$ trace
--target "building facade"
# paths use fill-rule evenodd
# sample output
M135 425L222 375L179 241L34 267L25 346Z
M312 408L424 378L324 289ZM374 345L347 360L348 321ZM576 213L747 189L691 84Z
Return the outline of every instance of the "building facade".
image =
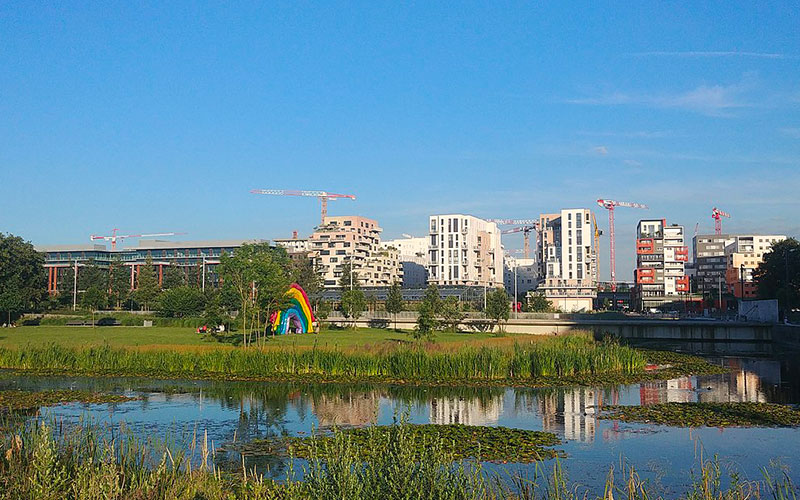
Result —
M507 254L504 263L504 281L506 291L510 297L514 297L516 283L517 301L523 301L529 291L535 290L539 283L539 269L536 259L532 259L516 258Z
M552 304L555 309L567 312L588 311L593 309L593 304L596 297L597 277L597 256L594 244L591 209L563 209L558 213L540 214L540 232L537 244L537 252L541 281L538 288Z
M763 260L764 255L771 251L773 245L786 239L786 235L734 235L731 241L725 248L724 256L726 264L725 279L726 289L737 298L744 299L753 299L757 297L757 288L754 278L754 271Z
M114 250L107 249L105 245L92 244L84 245L37 246L36 250L45 254L45 266L48 278L48 293L55 294L59 289L59 283L63 281L65 273L80 273L80 268L91 263L105 269L117 262L130 269L131 281L131 289L135 288L136 276L140 268L150 258L157 271L160 284L163 279L164 268L175 266L185 270L189 268L200 269L200 273L193 273L200 277L205 276L205 283L217 284L218 279L216 268L223 253L231 254L244 243L255 244L268 242L264 240L218 240L177 242L160 240L140 240L137 246Z
M385 248L395 248L399 254L400 264L402 271L402 288L423 288L427 286L428 275L428 271L427 267L428 263L428 238L424 237L412 237L399 239L383 241L382 246Z
M446 214L429 216L428 281L439 286L470 286L503 287L503 255L500 232L496 224L469 215L457 214Z
M725 281L727 264L725 254L726 247L733 242L735 236L728 234L704 234L694 236L692 240L693 256L694 289L699 293L707 293L718 290L720 284Z
M320 225L309 238L311 256L322 277L324 288L338 288L345 262L350 264L359 282L359 286L368 287L390 286L394 281L402 281L402 271L399 265L399 254L382 248L380 238L381 229L377 221L359 216L334 216L325 218L325 223Z
M636 252L637 260L635 275L634 300L636 309L644 311L667 307L674 307L685 299L690 291L689 280L685 272L685 265L688 261L688 249L685 245L683 225L667 225L666 219L648 219L639 221L637 228Z

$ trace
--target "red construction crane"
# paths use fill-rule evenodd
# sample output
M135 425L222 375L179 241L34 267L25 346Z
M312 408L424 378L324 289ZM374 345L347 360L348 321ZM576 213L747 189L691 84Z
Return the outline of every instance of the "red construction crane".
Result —
M722 229L721 218L723 217L730 218L731 215L715 207L712 210L712 217L715 221L715 233L718 235L722 233Z
M649 209L647 205L637 203L616 201L617 200L598 199L597 201L598 205L608 210L609 218L610 270L610 274L612 291L616 292L615 255L615 241L614 218L614 212L616 207L622 207L644 209Z
M330 193L325 191L297 190L256 189L249 191L253 194L269 195L288 196L296 196L315 197L319 199L321 204L321 224L325 224L325 219L327 215L327 205L328 201L335 201L336 199L343 198L356 199L355 195Z
M509 234L521 232L523 233L524 248L523 253L525 259L530 259L530 232L537 229L537 225L530 225L528 226L521 226L501 231L501 234Z
M127 238L159 237L164 236L173 236L187 233L170 232L158 233L139 234L119 235L117 234L118 228L114 228L111 235L91 235L89 240L94 241L102 240L111 242L111 251L116 250L116 243Z

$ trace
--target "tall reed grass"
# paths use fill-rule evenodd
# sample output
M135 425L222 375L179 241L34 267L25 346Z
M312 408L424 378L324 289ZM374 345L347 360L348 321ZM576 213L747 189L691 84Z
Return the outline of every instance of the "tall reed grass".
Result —
M643 370L646 358L637 350L611 342L596 342L587 336L565 336L528 344L515 344L513 349L486 347L464 347L455 351L433 352L417 346L406 346L385 352L353 352L328 349L294 350L233 349L202 352L180 352L163 350L141 351L112 348L108 346L72 349L54 345L43 347L28 347L15 350L0 349L0 367L11 369L61 371L70 373L181 376L271 378L286 379L308 377L349 380L370 379L468 382L495 381L522 381L545 377L608 374L633 374Z
M392 427L390 432L370 432L370 446L384 451L370 462L362 462L346 434L334 431L334 439L319 441L305 465L295 464L291 458L286 480L279 482L265 479L253 470L242 469L223 471L214 465L214 449L207 439L197 440L188 450L178 451L166 446L151 448L123 433L108 437L94 427L83 426L67 429L54 422L36 421L2 433L0 443L0 499L29 500L93 499L246 500L279 499L409 499L490 500L513 499L571 500L627 498L631 500L663 498L665 493L641 478L634 466L626 465L608 471L603 491L590 491L569 482L558 461L548 470L539 466L529 477L517 474L502 475L485 471L478 462L453 462L446 441L414 436L403 422ZM702 459L691 474L689 487L682 493L671 492L668 496L699 500L796 500L796 489L787 475L772 476L765 468L763 480L745 482L733 474L725 487L719 461ZM302 480L296 480L295 467L302 470ZM199 460L189 460L199 452Z

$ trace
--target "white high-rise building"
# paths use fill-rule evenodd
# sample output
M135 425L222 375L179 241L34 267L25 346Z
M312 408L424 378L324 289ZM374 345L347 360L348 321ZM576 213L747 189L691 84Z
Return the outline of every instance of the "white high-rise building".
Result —
M515 283L517 296L524 298L528 291L535 290L539 283L539 269L536 259L532 259L516 258L507 254L504 263L504 279L506 291L510 297L513 297L515 292Z
M566 312L587 311L593 309L593 302L596 297L597 279L596 249L594 247L594 231L592 225L592 212L588 209L563 209L558 213L540 215L540 233L537 244L540 274L544 281L539 288L556 309Z
M382 247L387 248L395 248L399 253L399 258L402 271L402 288L423 288L427 285L428 273L427 267L428 263L428 237L409 237L407 238L389 240L382 242Z
M498 287L503 287L503 255L500 232L496 224L468 215L458 214L430 215L429 222L428 260L429 282L442 286L452 285Z

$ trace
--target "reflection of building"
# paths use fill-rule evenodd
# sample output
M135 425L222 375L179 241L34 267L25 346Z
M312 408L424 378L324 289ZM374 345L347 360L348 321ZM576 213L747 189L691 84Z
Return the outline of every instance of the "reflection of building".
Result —
M491 398L485 405L478 399L466 400L462 398L435 398L431 400L430 415L430 422L437 424L488 425L497 423L503 408L503 401L501 395Z
M595 407L598 403L600 398L595 389L589 388L575 388L544 395L539 398L539 411L542 416L542 431L561 433L562 431L565 438L582 442L591 442L595 439L596 425Z
M323 395L312 400L312 409L321 427L338 426L362 426L376 423L379 405L379 394L375 392L359 393L349 392L335 395Z

